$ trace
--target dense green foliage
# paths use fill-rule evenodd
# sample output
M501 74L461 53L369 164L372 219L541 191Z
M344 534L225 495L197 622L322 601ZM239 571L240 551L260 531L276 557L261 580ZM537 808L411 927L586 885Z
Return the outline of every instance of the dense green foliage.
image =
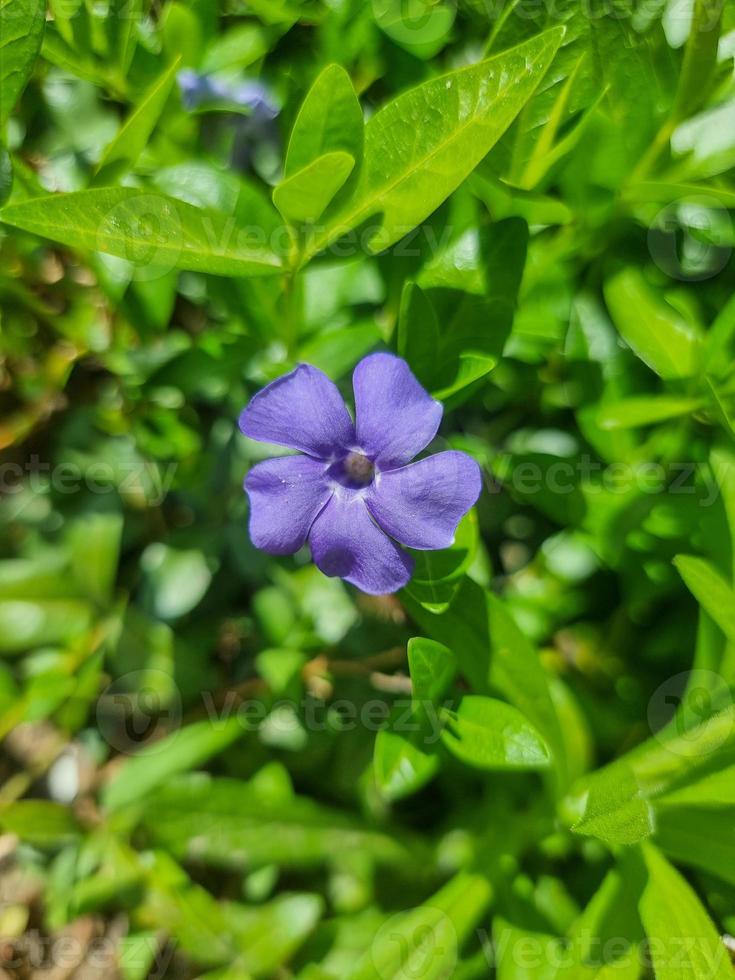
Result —
M735 190L735 8L721 0L517 3L330 0L188 1L0 0L0 550L0 937L0 975L25 976L71 955L68 976L468 980L496 975L502 980L726 980L735 930ZM236 419L251 395L302 360L322 368L345 389L357 360L380 347L397 351L446 409L438 444L466 450L483 466L485 491L447 551L416 553L416 575L402 594L373 598L319 573L305 552L275 559L252 548L242 478L271 449L241 436ZM267 124L237 96L237 86L258 78L276 108ZM181 80L186 69L234 94L187 105Z

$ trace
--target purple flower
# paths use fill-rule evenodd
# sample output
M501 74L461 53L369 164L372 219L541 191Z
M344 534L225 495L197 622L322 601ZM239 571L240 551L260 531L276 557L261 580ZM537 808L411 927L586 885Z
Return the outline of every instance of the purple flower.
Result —
M265 85L254 79L239 83L227 83L187 68L178 73L177 78L184 106L191 111L205 105L213 108L240 107L249 109L253 115L262 120L274 120L279 111Z
M237 170L244 172L253 167L259 152L274 155L279 145L278 128L275 120L279 114L279 109L267 87L257 80L247 80L239 83L223 81L187 68L178 73L177 78L184 106L189 111L210 111L233 131L232 164ZM258 168L268 170L270 166L265 165ZM214 129L221 128L215 122Z
M410 463L436 435L444 409L419 384L405 361L385 352L366 356L354 369L355 420L354 424L334 383L317 368L303 363L256 394L240 416L240 430L252 439L288 446L305 454L267 460L252 467L244 484L250 500L250 535L255 546L277 556L295 553L308 539L315 564L328 576L340 576L368 594L384 594L397 591L409 581L415 562L398 544L414 549L432 550L450 547L459 521L477 500L482 486L479 465L464 452L447 451Z

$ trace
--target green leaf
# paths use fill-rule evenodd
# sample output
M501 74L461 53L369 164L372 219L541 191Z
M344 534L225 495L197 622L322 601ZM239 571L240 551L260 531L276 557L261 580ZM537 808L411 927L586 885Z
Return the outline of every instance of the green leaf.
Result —
M399 800L416 792L428 783L438 771L440 764L439 757L435 754L436 736L421 719L418 713L411 714L404 706L398 706L392 713L386 726L377 733L373 760L376 783L379 791L384 798L391 801Z
M563 36L563 28L555 28L498 56L433 79L397 97L370 119L366 127L364 161L351 199L324 217L325 229L310 237L302 261L306 262L333 241L379 213L381 227L372 233L367 246L370 252L382 251L401 238L432 212L467 177L511 123L550 66Z
M146 548L141 557L141 567L144 573L144 598L151 612L162 619L175 619L189 612L197 606L208 590L212 577L211 571L203 554L195 549L184 550L171 548L161 543L153 543Z
M439 358L441 370L431 391L436 397L444 400L483 377L498 364L512 329L518 296L525 267L530 231L525 219L510 217L494 223L479 234L484 296L477 297L466 294L459 303L450 296L444 307L446 318L443 340Z
M397 342L398 354L408 362L413 372L425 387L431 388L437 369L437 353L439 346L439 324L434 308L426 294L416 283L407 280L402 293L398 325Z
M488 770L532 770L548 768L550 761L549 751L537 729L528 721L518 709L497 699L475 695L465 695L455 712L444 708L441 715L447 725L442 732L442 741L456 757L469 765Z
M471 238L476 245L477 277L480 294L470 290L441 287L425 288L427 301L434 311L433 315L441 325L431 361L425 362L429 371L420 378L436 398L447 399L482 378L498 364L511 331L527 254L529 230L525 220L513 217L494 222ZM427 319L424 326L425 336L418 341L426 349L434 340L431 320ZM462 245L460 240L459 255L453 255L451 245L438 260L448 259L451 266L461 260ZM421 305L413 312L414 332L420 335L422 328L419 317L424 313ZM433 275L426 269L421 280L431 283Z
M516 927L497 915L493 921L493 946L496 951L496 972L497 980L555 980L558 974L556 964L562 961L564 950L562 942L558 937L525 928Z
M70 528L68 539L71 558L71 573L85 596L101 604L109 603L112 597L117 570L123 526L123 519L117 514L90 514L75 521Z
M684 555L678 555L673 561L689 589L698 601L714 620L730 641L735 642L735 590L710 563L699 557Z
M731 765L686 785L663 794L657 801L657 806L693 806L718 808L735 807L735 766Z
M597 416L598 425L603 429L609 430L635 428L689 415L701 408L703 403L701 399L696 399L662 395L662 396L644 396L628 398L601 406Z
M392 916L378 932L371 946L354 971L348 973L348 980L403 980L410 977L419 977L423 980L439 980L451 976L456 964L460 947L480 918L488 904L491 896L490 886L485 879L477 875L459 874L431 898L427 903L407 912Z
M609 310L620 333L640 359L664 379L688 378L696 373L699 361L700 339L692 329L673 308L658 299L647 284L641 273L637 269L627 268L608 280L605 285L605 296Z
M307 894L283 894L271 902L255 909L233 904L225 907L229 924L236 942L237 952L234 965L238 970L238 977L244 972L256 976L272 976L292 957L316 926L323 912L324 904L320 896Z
M656 845L676 862L701 870L735 886L735 836L733 830L732 807L712 808L704 805L664 805L657 814Z
M563 747L558 720L551 696L549 683L537 651L518 626L501 599L487 592L488 626L491 640L492 654L490 677L493 683L530 721L538 729L551 752L563 780L564 765Z
M647 844L642 850L649 877L639 904L642 921L649 940L657 980L690 980L695 977L706 977L710 980L731 980L733 971L728 952L715 926L692 888L655 848Z
M724 305L711 325L705 337L705 353L704 366L706 370L718 374L726 372L729 366L729 359L727 355L727 350L735 334L735 296L732 296ZM729 206L735 207L735 197Z
M373 11L376 23L395 42L416 56L425 59L431 58L447 44L456 15L456 11L453 5L440 5L427 0L375 0Z
M359 321L333 330L321 330L303 344L299 351L298 359L316 366L333 378L338 379L355 366L359 360L381 341L381 336L378 326L372 319L363 322Z
M180 63L180 58L176 58L170 66L157 78L125 121L115 137L106 147L98 164L93 182L97 185L109 183L120 175L126 165L133 166L148 143L151 135L162 113L171 92Z
M692 21L684 55L683 64L679 78L673 115L676 120L686 119L705 100L711 85L717 64L720 33L724 0L694 0Z
M69 597L78 595L68 574L69 556L66 551L58 550L36 558L22 558L0 561L0 599L36 599Z
M629 845L640 842L650 836L654 829L654 818L653 809L649 801L643 797L633 770L622 764L595 775L591 778L583 819L571 828L577 833L595 837L609 844L620 845Z
M45 0L0 0L0 137L10 113L18 100L31 75L41 46L45 23L46 5Z
M617 868L609 871L583 911L569 929L564 941L562 965L553 975L555 980L640 980L642 950L639 946L644 937L637 906L645 882L638 859L621 856Z
M284 169L287 178L296 174L324 155L339 151L353 158L353 166L359 167L362 159L364 122L361 108L349 76L341 66L334 64L326 67L316 79L308 92L294 123L289 142Z
M456 673L456 663L451 651L443 645L421 637L413 637L408 644L408 659L412 685L412 701L409 708L402 702L395 706L386 726L377 733L374 751L374 769L377 786L382 796L389 800L401 799L419 790L434 777L440 766L440 759L436 752L441 726L439 715L434 706L442 696Z
M48 599L36 601L6 600L0 602L0 653L19 653L39 647L74 641L91 625L92 609L87 603L75 600Z
M142 0L111 0L106 20L109 32L109 50L115 54L121 78L126 79L135 52L139 22L143 19L143 5Z
M428 635L452 649L457 659L460 670L470 682L475 692L489 693L494 686L531 721L551 750L556 765L563 771L563 744L547 678L535 649L516 624L501 600L464 576L450 604L437 613L431 612L424 604L414 599L408 590L403 591L404 601L411 615Z
M683 702L672 723L636 749L586 778L580 787L585 807L583 818L572 828L577 832L595 836L612 844L631 844L650 836L656 828L660 817L658 799L668 792L697 780L718 768L735 763L735 707L731 703L699 724L691 725L686 714L688 700Z
M0 809L0 825L5 832L18 835L20 839L37 847L57 847L81 835L81 830L71 810L60 804L46 800L21 800Z
M236 225L232 218L214 211L200 209L152 191L119 187L97 189L37 198L1 209L0 221L74 248L101 252L127 259L136 265L151 266L155 269L186 269L226 276L253 275L274 275L282 268L278 256L263 245L248 243L248 233Z
M102 793L103 806L110 812L140 800L171 780L173 776L199 766L228 747L245 734L247 730L239 717L235 715L218 724L208 721L196 722L145 747L122 766Z
M143 822L154 839L183 859L194 859L219 868L240 870L271 864L288 867L309 868L331 861L335 853L358 850L377 863L410 863L410 852L400 839L369 828L349 815L321 805L305 797L277 797L241 780L198 776L163 781L153 799L155 803L143 815Z
M145 865L148 877L146 893L135 911L136 921L145 928L161 930L173 937L182 950L196 963L210 967L228 965L240 977L273 975L295 952L315 927L322 913L323 903L319 896L304 894L283 894L273 901L258 907L249 907L233 902L218 902L202 887L190 881L182 869L165 854L158 852L150 856Z
M456 661L452 651L441 643L421 637L414 637L408 641L407 652L413 699L420 703L437 703L453 679L456 672Z
M457 529L454 543L448 548L435 551L423 551L415 553L415 564L413 576L404 590L425 607L433 612L438 612L446 608L460 585L464 575L474 559L478 543L478 531L477 518L474 511L470 511L462 520Z
M273 191L273 201L283 217L294 222L313 222L317 220L335 195L343 185L354 168L355 158L342 150L327 153L317 158L300 170L285 178Z

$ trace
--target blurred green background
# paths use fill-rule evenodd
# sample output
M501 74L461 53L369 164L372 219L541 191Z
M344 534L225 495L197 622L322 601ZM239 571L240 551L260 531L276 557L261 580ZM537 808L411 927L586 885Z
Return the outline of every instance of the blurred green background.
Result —
M225 978L579 980L650 977L713 980L730 977L735 923L735 299L735 74L735 7L705 0L609 4L396 0L250 0L0 1L0 441L0 977ZM315 569L307 552L276 560L250 545L244 475L272 450L238 434L237 415L260 387L304 360L324 370L349 393L352 366L371 349L396 349L446 406L437 448L463 448L482 465L486 489L448 552L419 555L415 578L399 596L368 597ZM293 124L315 78L331 63L344 67L313 95L300 139L313 137L321 104L334 113L354 88L368 123L362 174L414 164L419 177L402 192L403 227L384 198L372 216L394 231L384 252L359 227L312 257L307 244L321 206L365 193L363 177L332 188L329 168L284 187L283 168ZM277 275L239 274L240 247L255 231L271 252ZM457 103L433 78L497 55ZM457 140L436 174L415 158L437 129ZM398 101L389 128L376 111L419 84L417 100ZM478 111L484 120L460 143L461 113ZM130 212L118 188L141 189Z

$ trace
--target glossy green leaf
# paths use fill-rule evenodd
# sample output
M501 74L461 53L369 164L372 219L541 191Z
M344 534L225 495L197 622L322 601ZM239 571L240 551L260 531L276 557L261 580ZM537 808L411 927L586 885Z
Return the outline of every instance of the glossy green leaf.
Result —
M347 326L328 331L321 331L302 345L299 352L299 360L312 364L334 378L340 378L355 366L357 362L380 342L381 336L378 326L373 320L355 322Z
M317 220L335 195L343 185L354 168L355 160L351 155L342 151L333 151L324 154L284 179L273 191L273 202L285 219L297 222L313 222Z
M673 561L689 589L731 641L735 642L735 591L732 587L715 568L704 559L687 555L678 555Z
M9 115L18 100L30 77L42 42L45 23L46 4L40 0L1 0L0 5L0 132L4 129Z
M644 396L627 398L621 401L603 405L598 414L598 423L604 430L623 429L640 427L689 415L701 407L703 402L699 399L663 396Z
M124 122L116 136L106 147L98 164L94 180L97 185L108 183L115 177L119 176L123 165L133 166L146 146L161 115L174 85L180 62L178 57L156 80Z
M660 301L651 290L638 270L629 267L610 279L605 286L605 297L613 319L621 335L641 359L654 371L666 380L690 377L697 371L700 351L699 337L674 309Z
M459 524L452 547L436 551L423 551L415 553L415 564L413 576L406 587L406 592L428 609L434 612L445 610L461 584L463 576L474 560L478 542L478 529L476 516L472 510Z
M334 64L326 67L315 80L307 95L294 123L289 142L284 169L287 179L298 173L324 155L339 152L353 157L353 164L359 168L362 157L364 124L362 111L349 76L341 66Z
M397 339L398 354L408 362L414 374L425 386L430 388L437 369L437 352L439 348L439 326L436 313L427 295L416 283L409 281L404 286L401 299Z
M643 851L649 878L640 901L640 912L647 935L651 943L652 959L657 980L683 980L688 977L707 977L718 980L732 977L732 966L728 952L715 926L692 888L655 848L648 846Z
M539 732L555 759L555 763L563 769L558 721L551 698L548 682L535 649L515 623L502 601L465 577L461 581L451 603L434 613L406 590L406 605L425 633L454 651L460 670L471 682L474 691L489 694L493 685L524 715Z
M1 209L0 220L4 223L84 251L98 251L123 258L139 266L168 270L175 267L220 275L275 275L280 269L279 257L262 244L250 244L248 231L239 229L232 219L214 211L202 210L164 196L157 192L120 187L98 189L38 198Z
M412 685L412 695L414 700L420 703L426 702L436 703L442 697L456 673L456 660L451 650L440 643L421 637L414 637L409 641L407 650L409 669Z
M426 785L439 772L440 760L435 751L439 734L432 731L418 711L413 713L403 705L394 710L386 726L377 733L375 744L373 761L376 784L381 795L388 800L395 801L415 793Z
M735 806L735 765L730 765L681 787L666 793L658 799L658 806L692 806L722 808Z
M727 806L719 807L700 806L696 804L664 806L657 812L656 843L672 860L687 867L703 871L735 887L735 836L732 831L732 808Z
M547 768L550 764L549 751L538 731L516 708L496 699L475 695L465 695L456 710L442 709L442 716L446 725L442 733L442 741L455 756L467 764L478 768L492 770L531 770Z
M325 230L314 235L307 245L304 261L353 228L379 213L381 222L367 243L373 253L390 247L424 219L462 182L491 148L527 100L550 65L564 32L556 28L499 56L431 80L393 100L368 121L366 128L364 161L355 190L346 203L324 217Z
M640 842L650 836L654 829L654 812L651 803L642 796L633 770L621 765L605 774L593 777L590 785L583 817L572 829L577 833L596 837L609 844L620 845L629 845Z

